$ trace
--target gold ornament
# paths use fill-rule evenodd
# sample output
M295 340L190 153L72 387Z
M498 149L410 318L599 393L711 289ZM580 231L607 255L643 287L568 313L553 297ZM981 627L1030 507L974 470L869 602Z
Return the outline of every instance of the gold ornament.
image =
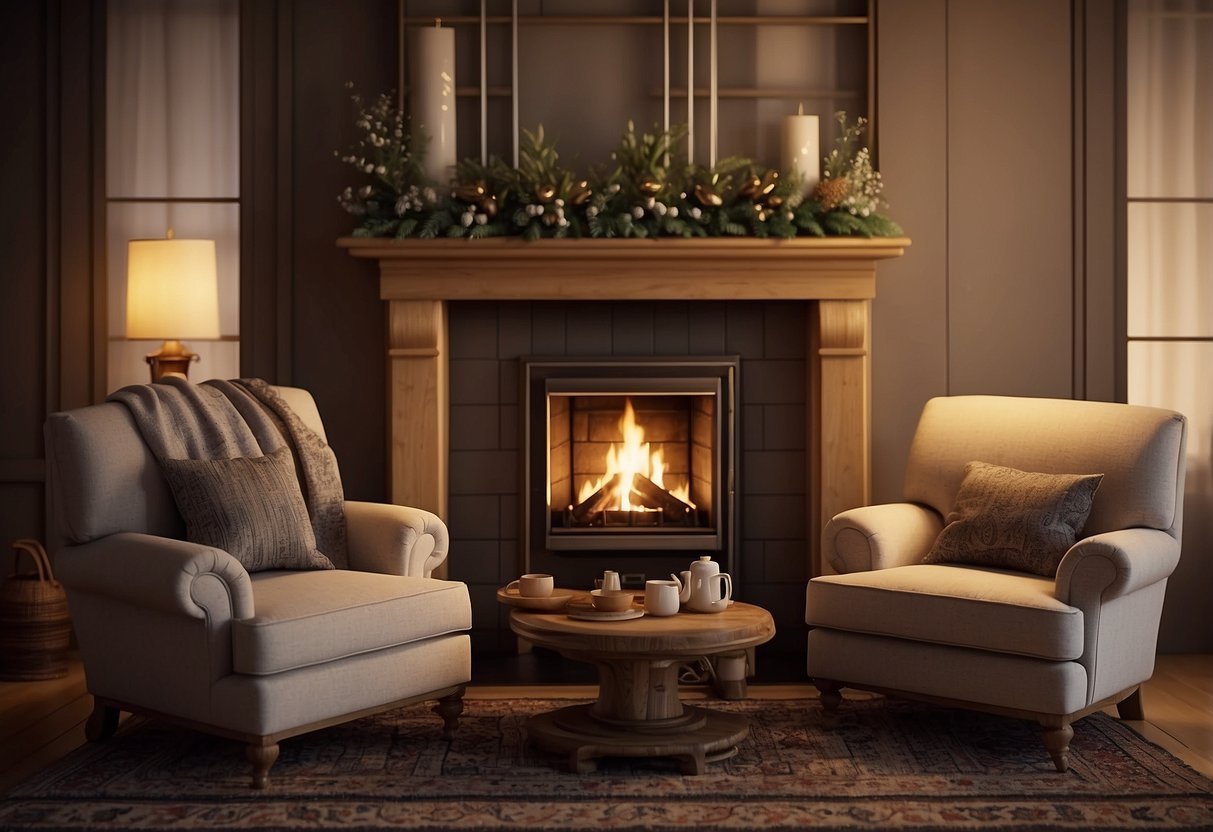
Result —
M638 185L640 192L647 196L654 196L659 193L662 187L661 183L651 177L645 176Z
M569 202L574 205L580 205L587 201L592 194L592 190L589 188L587 180L581 180L573 185L570 191Z
M535 195L541 202L546 203L551 201L556 196L556 187L553 185L545 185L537 186L535 190Z
M759 201L769 196L776 187L778 176L778 172L774 170L768 170L762 177L752 176L740 190L741 195L753 201Z
M488 194L486 186L483 181L458 185L453 190L453 196L475 207L481 213L491 218L496 216L498 207L495 195Z
M713 190L711 186L700 183L695 185L694 190L694 194L697 200L705 207L720 207L723 203L723 198Z

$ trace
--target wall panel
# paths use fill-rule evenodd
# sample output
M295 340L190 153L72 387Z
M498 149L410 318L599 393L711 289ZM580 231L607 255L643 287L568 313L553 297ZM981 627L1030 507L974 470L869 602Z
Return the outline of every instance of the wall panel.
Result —
M886 503L900 498L906 453L923 404L930 397L948 393L948 199L947 0L881 3L878 16L878 90L879 166L885 181L890 215L897 219L913 242L905 256L880 264L877 295L873 303L873 383L872 414L873 500Z
M1066 397L1072 396L1073 265L1071 55L1071 4L1047 0L1007 3L996 0L972 0L948 5L948 131L949 387L952 394L983 392Z

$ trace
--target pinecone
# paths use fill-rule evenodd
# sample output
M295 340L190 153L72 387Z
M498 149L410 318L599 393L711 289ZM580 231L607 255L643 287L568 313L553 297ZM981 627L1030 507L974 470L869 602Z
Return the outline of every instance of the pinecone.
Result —
M841 203L847 196L850 190L849 180L845 177L830 179L822 179L817 185L813 194L813 199L821 205L823 211L831 210Z

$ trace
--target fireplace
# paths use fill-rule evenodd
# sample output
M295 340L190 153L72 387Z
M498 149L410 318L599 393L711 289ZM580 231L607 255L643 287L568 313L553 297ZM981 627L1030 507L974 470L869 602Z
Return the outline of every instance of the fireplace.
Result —
M604 568L661 578L666 561L647 553L531 551L518 526L527 523L522 472L516 472L519 398L518 356L550 352L551 338L535 336L518 349L505 313L484 340L509 351L513 363L493 362L490 376L477 372L485 357L453 355L448 338L448 305L470 302L502 303L502 309L553 302L570 316L554 347L567 345L568 355L631 355L637 351L633 341L597 338L595 310L617 301L688 303L692 308L682 342L652 338L653 354L730 354L736 351L729 343L702 338L720 332L723 315L695 316L696 303L719 302L732 313L740 302L760 302L796 320L773 344L778 350L799 344L803 401L797 416L788 408L756 416L748 403L742 405L743 451L754 446L790 480L793 465L800 465L804 495L775 497L749 487L723 544L740 530L746 551L738 556L745 600L771 609L779 630L771 648L803 651L803 580L828 569L816 552L822 526L834 513L869 502L870 300L876 296L878 262L901 256L911 241L903 238L640 240L393 240L346 238L338 242L353 256L378 262L380 297L385 301L389 495L392 502L426 508L448 519L459 540L450 557L451 576L468 582L473 599L475 636L503 648L515 641L494 595L497 588L529 567L546 572L532 554L585 565L585 574ZM492 462L463 469L466 451L451 448L451 387L478 392L500 387L500 405L472 402L465 409L482 417L476 443L491 444ZM780 394L779 382L745 359L746 396L764 388ZM450 494L452 463L459 467L458 482L485 481L477 495ZM775 424L802 439L767 448L767 430ZM551 327L535 311L536 333L551 334ZM683 570L694 551L669 556ZM587 586L583 575L568 575L568 586ZM752 478L755 468L747 458L741 473ZM596 341L587 349L570 349L574 342Z
M730 567L733 557L738 360L735 356L613 359L523 359L524 474L526 481L524 545L529 570L563 573L601 569L608 551L611 564L620 553L637 562L657 558L633 574L661 575L687 560L686 553L711 554ZM590 555L591 567L577 566Z

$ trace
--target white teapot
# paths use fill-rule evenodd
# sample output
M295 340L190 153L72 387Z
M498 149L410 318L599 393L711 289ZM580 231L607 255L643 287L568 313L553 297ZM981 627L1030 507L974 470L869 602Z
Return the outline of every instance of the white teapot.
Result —
M672 573L670 577L679 583L680 593L680 601L693 611L702 612L722 612L730 605L732 594L732 582L731 575L719 572L719 565L711 560L710 556L703 556L691 564L689 571L683 571L680 576Z

